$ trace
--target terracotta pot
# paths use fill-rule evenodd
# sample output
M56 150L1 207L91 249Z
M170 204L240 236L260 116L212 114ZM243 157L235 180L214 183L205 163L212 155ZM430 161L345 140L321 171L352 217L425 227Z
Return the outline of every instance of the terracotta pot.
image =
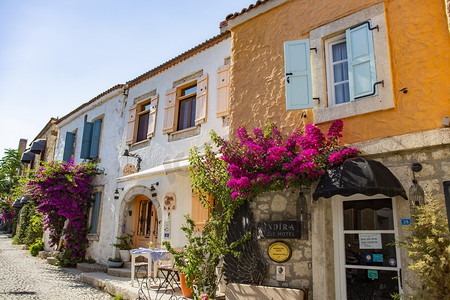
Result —
M192 288L187 288L187 282L186 284L185 274L181 273L179 273L180 277L180 281L182 292L184 297L191 297L192 299L193 295L192 292Z

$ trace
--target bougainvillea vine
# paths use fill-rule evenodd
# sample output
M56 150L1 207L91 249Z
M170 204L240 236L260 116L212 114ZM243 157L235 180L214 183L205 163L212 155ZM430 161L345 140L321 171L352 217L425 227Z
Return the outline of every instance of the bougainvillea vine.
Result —
M87 217L92 201L90 186L94 176L104 173L97 169L97 165L89 163L85 164L74 164L73 159L69 162L59 162L55 161L47 163L35 172L31 180L28 184L28 193L35 201L37 211L43 214L43 219L44 229L49 229L50 233L51 246L55 245L59 240L62 233L66 242L64 254L64 258L74 262L84 258L88 244L87 236ZM67 222L63 232L61 232L61 224Z
M12 206L13 201L12 199L4 198L2 199L0 199L0 217L4 222L9 223L13 223L14 220L16 216L15 211L15 210Z
M268 123L265 131L255 128L253 135L249 134L244 126L238 128L238 141L228 141L212 133L212 139L218 147L223 159L227 164L231 178L227 184L233 191L232 198L250 199L265 191L274 190L280 190L291 187L303 187L308 186L319 178L327 169L341 164L345 159L357 156L359 152L356 148L341 148L339 140L342 136L343 124L342 120L336 120L330 127L326 137L320 129L313 125L307 125L304 131L297 131L285 141L274 123Z

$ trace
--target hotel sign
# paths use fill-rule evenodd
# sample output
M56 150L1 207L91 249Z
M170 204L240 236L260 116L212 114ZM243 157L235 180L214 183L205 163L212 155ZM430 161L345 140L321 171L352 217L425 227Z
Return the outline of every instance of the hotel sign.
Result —
M301 233L300 228L301 222L299 221L272 221L268 222L257 222L257 238L260 239L301 239Z

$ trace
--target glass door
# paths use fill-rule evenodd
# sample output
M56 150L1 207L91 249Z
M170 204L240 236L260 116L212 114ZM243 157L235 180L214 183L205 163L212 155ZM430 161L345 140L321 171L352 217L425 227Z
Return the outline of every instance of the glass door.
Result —
M342 257L344 274L344 290L348 299L366 300L371 299L392 299L390 294L400 292L400 274L398 249L393 243L396 236L394 225L394 213L391 198L347 201L342 201L343 218L341 224L341 244L344 248Z
M156 243L157 245L158 220L155 207L150 199L144 196L136 197L135 204L135 209L136 215L134 225L135 223L134 248L144 247L148 249L148 244L151 240L156 247Z

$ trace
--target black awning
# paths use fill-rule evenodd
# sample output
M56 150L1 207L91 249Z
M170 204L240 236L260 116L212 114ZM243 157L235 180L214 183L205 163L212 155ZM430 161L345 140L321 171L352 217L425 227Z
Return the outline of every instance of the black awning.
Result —
M25 196L20 199L20 203L23 205L27 204L29 202L30 198L29 196Z
M389 197L400 196L407 200L406 192L398 179L392 174L390 170L381 163L377 161L360 157L345 160L341 166L328 170L322 177L313 195L313 199L317 201L320 197L329 198L336 195L349 196L359 193L368 196L372 196L378 194L382 194Z
M35 154L33 152L29 151L22 153L21 162L24 163L29 163L33 161L34 159Z
M46 146L46 141L45 139L41 139L33 142L31 146L30 151L36 154L38 154L44 151Z
M19 199L18 199L14 201L12 205L12 207L17 208L21 208L25 205L21 204L21 200Z

